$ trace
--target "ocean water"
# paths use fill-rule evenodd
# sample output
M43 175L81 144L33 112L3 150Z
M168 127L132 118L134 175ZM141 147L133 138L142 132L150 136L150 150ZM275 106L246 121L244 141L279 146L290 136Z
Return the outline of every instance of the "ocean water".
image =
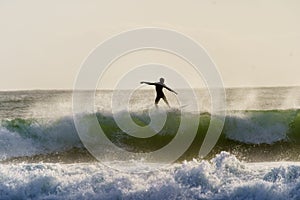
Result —
M96 99L93 113L96 113L97 120L109 139L120 148L135 153L151 152L163 147L173 140L177 132L181 116L186 115L190 118L199 117L199 126L195 137L188 149L173 163L164 168L142 173L147 163L130 158L121 160L116 159L108 154L106 163L123 166L131 170L119 171L109 167L96 160L87 150L78 135L74 123L72 111L72 91L53 90L49 91L4 91L0 93L0 199L300 199L300 91L299 87L279 87L275 88L240 88L226 89L227 114L222 134L213 150L204 158L199 158L198 153L210 122L210 98L208 92L200 89L195 92L198 98L199 110L189 110L189 97L185 96L185 103L180 105L175 97L168 93L166 94L172 108L168 109L161 101L158 108L166 110L167 120L165 125L158 134L150 138L135 138L125 133L119 128L112 115L111 101L112 91L97 91L95 95ZM144 126L150 123L150 117L147 108L153 108L154 94L153 90L140 90L133 93L129 102L129 110L132 118L139 126ZM123 112L121 108L117 113L121 116ZM85 117L90 117L91 113L84 113ZM160 164L153 162L152 167ZM97 148L105 150L105 146ZM184 134L190 134L187 129ZM183 90L178 94L184 94Z

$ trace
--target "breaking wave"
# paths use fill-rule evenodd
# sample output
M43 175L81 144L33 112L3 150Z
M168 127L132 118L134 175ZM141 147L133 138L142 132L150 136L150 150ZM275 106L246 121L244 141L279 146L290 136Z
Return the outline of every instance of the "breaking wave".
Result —
M55 152L62 152L78 148L84 148L77 134L72 117L64 117L53 120L39 119L25 119L19 118L1 121L0 132L0 158L3 160L15 157L30 156L42 154L49 154ZM231 111L226 118L224 129L217 145L221 148L231 142L236 142L240 145L258 145L262 144L271 145L275 145L280 142L297 144L300 143L300 117L299 110L270 110L266 111ZM176 111L168 111L167 120L162 130L157 134L149 138L135 138L123 132L117 125L112 115L108 113L97 113L96 115L103 130L109 139L117 145L129 151L138 152L145 152L157 150L170 142L177 132L178 127L180 123L180 116L183 114L191 117L199 117L194 113L183 113ZM197 151L200 147L209 125L210 117L209 113L200 114L200 121L197 134L188 153ZM142 126L149 124L150 118L147 112L136 112L131 114L132 119L139 125ZM192 158L198 155L192 153ZM92 115L88 114L84 117L89 117ZM186 134L190 134L187 129Z

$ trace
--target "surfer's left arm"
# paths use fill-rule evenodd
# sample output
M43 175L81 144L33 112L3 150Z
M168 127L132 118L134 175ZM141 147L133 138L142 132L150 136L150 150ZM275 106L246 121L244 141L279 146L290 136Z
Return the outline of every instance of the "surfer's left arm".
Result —
M177 96L177 92L176 92L170 88L165 85L164 86L165 88L170 91L176 94Z

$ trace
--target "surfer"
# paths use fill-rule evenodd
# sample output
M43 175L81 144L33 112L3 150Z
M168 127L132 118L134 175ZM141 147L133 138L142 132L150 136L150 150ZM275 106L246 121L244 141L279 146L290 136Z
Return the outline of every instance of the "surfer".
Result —
M170 91L176 94L177 96L177 92L176 92L170 88L165 85L164 82L164 78L160 78L159 82L154 82L154 83L142 81L142 82L139 83L143 84L154 85L156 89L156 94L155 105L157 108L157 105L161 98L163 99L168 106L169 108L170 106L164 93L163 92L163 88L165 88Z

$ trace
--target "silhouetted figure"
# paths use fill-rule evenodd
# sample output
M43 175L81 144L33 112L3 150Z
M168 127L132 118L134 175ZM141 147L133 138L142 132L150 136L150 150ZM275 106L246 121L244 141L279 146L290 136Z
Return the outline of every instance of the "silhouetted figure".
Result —
M163 88L165 88L170 91L176 94L177 96L177 93L173 90L165 85L164 82L164 78L160 78L159 82L154 82L154 83L142 81L143 82L139 82L142 84L155 85L156 90L156 94L155 105L157 108L157 105L161 98L165 101L166 104L170 107L165 95L163 92Z

